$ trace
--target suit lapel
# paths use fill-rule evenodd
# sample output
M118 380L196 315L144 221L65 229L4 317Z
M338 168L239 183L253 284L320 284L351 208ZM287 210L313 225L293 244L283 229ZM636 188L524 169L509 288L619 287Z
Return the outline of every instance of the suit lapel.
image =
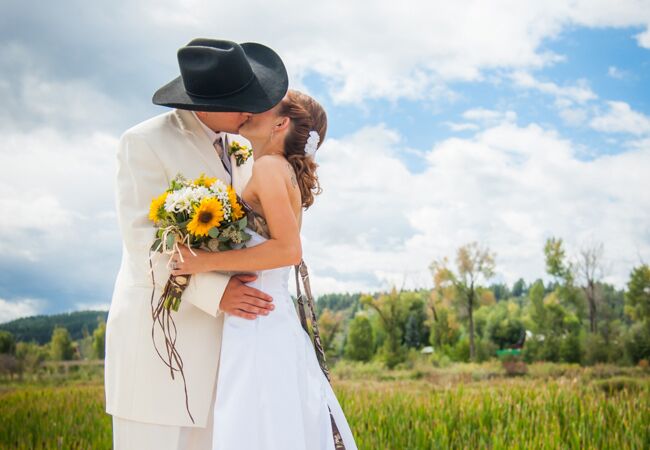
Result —
M201 127L194 115L190 111L177 109L173 112L177 118L180 127L188 136L188 140L193 144L192 146L205 163L208 172L227 183L228 179L228 175L219 157L213 144ZM195 174L184 174L192 178Z

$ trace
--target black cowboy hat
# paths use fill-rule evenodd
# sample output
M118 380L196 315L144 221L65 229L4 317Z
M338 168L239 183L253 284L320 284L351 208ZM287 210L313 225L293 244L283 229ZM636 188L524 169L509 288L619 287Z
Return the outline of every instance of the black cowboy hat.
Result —
M285 66L280 58L272 49L257 43L242 43L241 45L231 41L208 39L195 39L178 51L178 59L181 75L158 90L154 95L152 100L154 104L188 110L224 112L246 112L259 113L270 109L282 100L288 90L288 78Z

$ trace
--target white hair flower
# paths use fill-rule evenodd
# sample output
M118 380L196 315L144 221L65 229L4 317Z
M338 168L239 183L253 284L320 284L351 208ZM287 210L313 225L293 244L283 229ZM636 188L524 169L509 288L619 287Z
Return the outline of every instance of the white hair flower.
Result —
M313 130L309 132L309 136L304 149L305 153L313 157L314 157L320 141L320 135L315 131Z

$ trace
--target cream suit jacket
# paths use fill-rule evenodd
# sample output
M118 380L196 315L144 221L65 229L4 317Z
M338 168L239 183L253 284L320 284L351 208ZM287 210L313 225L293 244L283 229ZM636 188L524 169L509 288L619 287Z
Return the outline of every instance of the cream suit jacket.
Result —
M179 172L188 178L198 177L201 173L227 181L229 177L212 143L194 115L186 110L172 110L141 123L125 132L120 141L118 152L117 191L117 215L123 242L123 256L116 282L107 321L105 375L106 409L109 414L129 420L166 425L205 427L217 375L224 315L219 309L219 303L231 274L213 272L194 275L183 295L180 310L173 314L177 329L177 348L183 360L188 392L190 410L195 420L193 425L187 413L182 381L179 373L173 381L170 373L155 351L151 335L152 320L151 307L152 282L149 265L149 251L154 239L154 228L148 217L150 201L168 188L170 180ZM239 194L251 176L252 158L238 167L233 155L231 161L233 186ZM153 258L156 290L154 301L158 298L169 273L166 264L169 258L157 253ZM227 139L250 145L244 138L231 135ZM157 346L164 352L164 341L158 332Z

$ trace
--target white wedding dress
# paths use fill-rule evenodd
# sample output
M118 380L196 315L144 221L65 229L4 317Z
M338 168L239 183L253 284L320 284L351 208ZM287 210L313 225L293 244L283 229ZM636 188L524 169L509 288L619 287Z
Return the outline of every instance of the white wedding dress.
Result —
M330 385L319 365L313 343L301 324L288 288L292 266L257 272L258 278L250 285L272 296L275 307L267 316L259 316L253 320L243 319L229 314L225 315L214 415L213 450L314 450L357 449L349 425ZM250 247L265 242L265 238L254 231L247 229L252 238L245 246ZM345 446L334 446L332 419L335 423Z

